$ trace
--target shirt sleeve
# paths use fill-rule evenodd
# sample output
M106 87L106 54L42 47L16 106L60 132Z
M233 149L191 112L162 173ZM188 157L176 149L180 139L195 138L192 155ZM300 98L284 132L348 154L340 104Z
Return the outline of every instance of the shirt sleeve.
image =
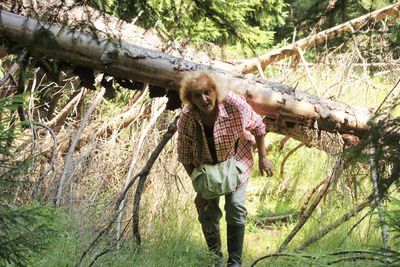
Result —
M247 131L251 132L252 135L257 136L262 136L266 134L266 129L265 125L262 120L261 116L256 113L248 103L244 100L242 104L242 118L244 126Z
M192 148L193 150L194 143L193 143L195 139L193 135L192 123L190 123L190 121L189 117L187 113L182 113L180 118L177 123L178 131L177 145L178 157L178 161L182 163L183 164L188 164L193 163L193 153Z

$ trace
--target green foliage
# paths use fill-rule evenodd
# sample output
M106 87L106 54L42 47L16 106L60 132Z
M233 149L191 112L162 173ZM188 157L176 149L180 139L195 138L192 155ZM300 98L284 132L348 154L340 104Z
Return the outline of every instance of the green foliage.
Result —
M29 160L24 160L17 165L13 161L16 157L24 148L24 146L20 144L16 144L16 141L23 141L24 138L21 131L22 127L27 122L16 122L16 114L19 104L23 102L24 96L22 95L14 95L16 96L1 98L0 101L0 154L1 158L0 161L2 166L0 170L0 188L3 188L16 183L16 182L13 178L28 174L28 168ZM7 193L0 193L0 206L2 202L2 196Z
M368 164L371 160L375 162L376 171L378 176L378 186L381 199L388 200L384 211L385 219L378 222L382 225L387 225L393 234L393 238L398 240L394 244L400 245L400 201L395 198L388 198L389 194L387 190L382 192L383 186L387 187L393 183L399 184L400 179L400 148L399 143L400 137L399 133L400 125L400 117L391 118L389 111L388 113L376 115L369 123L370 129L365 135L363 139L358 146L347 149L343 154L349 161L348 165L353 166L357 164ZM390 110L394 110L398 104L394 104ZM375 152L371 153L370 147L374 147ZM399 194L398 187L395 193Z
M399 117L392 119L389 117L379 118L383 115L379 114L369 121L370 130L367 132L358 146L349 148L344 152L344 156L349 159L349 164L364 163L368 163L372 158L376 163L383 162L386 164L377 164L377 171L381 179L387 179L391 172L387 171L399 164L400 160L399 132L400 121ZM369 149L372 145L375 149L375 153L371 154Z
M42 205L38 202L34 202L18 206L12 204L15 194L15 186L25 186L30 183L24 177L33 172L30 157L21 161L16 160L17 156L22 152L29 148L29 139L25 140L22 128L22 126L31 122L21 122L17 123L15 115L19 103L23 102L24 95L17 95L0 99L0 190L0 265L4 266L11 263L17 266L28 266L31 262L31 256L42 251L56 238L61 218L54 208L49 205Z
M396 240L395 243L398 247L400 244L400 199L394 198L393 197L388 199L389 203L391 204L392 208L386 208L384 212L384 215L385 219L379 222L381 225L385 225L389 227L389 231L391 231L395 240Z
M11 207L3 206L0 209L0 265L4 266L7 263L12 263L18 266L28 266L31 262L31 256L49 247L50 244L56 242L57 234L60 229L60 216L51 205L42 205L36 202L24 205Z
M287 4L282 0L277 1L267 0L234 0L230 1L194 0L191 2L187 0L164 0L160 1L152 0L143 1L111 0L104 1L98 0L92 0L90 3L107 12L111 12L121 18L129 21L136 17L142 11L145 13L139 19L138 24L146 29L155 27L166 36L173 28L179 17L179 24L174 33L175 39L190 38L194 44L198 41L205 41L214 43L220 45L226 44L231 45L241 41L254 47L270 47L273 43L273 34L272 29L278 26L282 26L288 13L282 10ZM186 12L185 8L190 5Z
M286 3L288 4L284 10L290 14L290 15L286 17L286 22L281 26L274 29L277 33L278 40L282 40L291 37L295 27L297 31L297 39L303 38L308 36L321 17L326 16L326 19L319 30L322 30L330 28L347 21L361 16L397 2L392 0L380 0L376 1L368 0L337 0L333 8L327 12L327 8L330 1L326 0L321 1L315 0L287 0Z

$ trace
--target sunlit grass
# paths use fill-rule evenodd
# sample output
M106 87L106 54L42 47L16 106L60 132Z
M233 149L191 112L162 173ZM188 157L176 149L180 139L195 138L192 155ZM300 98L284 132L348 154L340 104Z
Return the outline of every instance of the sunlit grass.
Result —
M189 179L176 159L175 140L171 140L157 161L148 177L142 197L140 219L140 228L142 239L142 248L136 247L130 224L118 250L115 244L115 227L88 253L81 266L86 266L102 251L111 245L111 250L99 258L94 266L209 266L212 262L202 235L193 201L195 196ZM310 189L330 174L338 155L330 155L317 149L303 146L294 152L285 163L281 174L281 164L286 155L298 145L299 141L290 139L280 148L281 135L270 133L266 137L266 142L271 144L272 148L268 155L274 166L275 172L273 177L261 177L257 165L257 153L254 153L255 165L248 184L247 199L248 219L245 238L243 258L244 266L248 266L260 257L276 251L298 222L300 209ZM151 104L149 113L123 131L113 140L99 140L82 150L76 160L75 184L68 187L65 192L70 200L65 202L73 220L66 221L67 229L57 245L46 254L37 258L35 266L73 266L102 228L108 223L115 200L123 188L132 156L151 113ZM311 77L317 85L316 89L301 64L295 69L275 65L267 68L265 72L267 79L275 80L302 90L351 105L375 109L379 106L398 80L400 73L394 72L390 75L365 74L362 68L349 68L345 57L342 63L335 67L322 65L310 66ZM286 251L291 252L319 231L334 222L367 197L372 191L367 168L355 178L347 171L334 183L308 220L290 243ZM367 216L362 222L358 223L369 209L367 208L299 253L317 255L338 250L357 249L376 249L382 247L381 230L376 224L377 216ZM159 118L159 124L147 134L135 166L134 174L141 170L165 129L166 122ZM256 266L319 266L317 262L298 256L292 259L280 258L262 261ZM109 113L117 114L120 103L113 100L102 104L102 110L97 114L99 120L106 120ZM123 226L131 221L134 192L130 192L127 200ZM226 260L226 225L224 217L221 222L222 248ZM288 219L262 224L260 218L289 215ZM126 91L117 98L125 104L132 95ZM348 261L335 266L349 266ZM314 201L317 191L310 200L309 205ZM390 239L391 247L396 248L394 241ZM393 114L399 114L398 108ZM220 204L223 211L223 199ZM372 263L361 263L366 266Z

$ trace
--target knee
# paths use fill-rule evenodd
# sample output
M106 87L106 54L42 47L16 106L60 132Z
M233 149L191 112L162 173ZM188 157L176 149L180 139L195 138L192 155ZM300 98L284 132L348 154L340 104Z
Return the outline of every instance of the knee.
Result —
M233 226L245 225L247 216L247 210L244 204L238 203L230 203L229 205L225 205L226 217L226 221L228 225L235 225Z

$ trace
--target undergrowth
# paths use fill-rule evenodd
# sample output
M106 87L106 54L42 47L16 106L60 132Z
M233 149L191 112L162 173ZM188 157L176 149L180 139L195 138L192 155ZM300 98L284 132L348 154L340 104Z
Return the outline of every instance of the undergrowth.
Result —
M91 139L77 148L73 156L62 198L63 211L67 214L60 223L59 238L44 253L31 256L32 266L73 266L115 216L116 200L124 189L131 165L131 178L144 167L151 153L166 131L168 124L179 112L163 111L153 125L148 125L167 101L163 98L150 99L145 97L131 107L137 115L129 126L114 132L110 136ZM142 239L142 246L138 247L132 233L132 209L135 196L135 185L128 193L121 221L122 237L117 246L117 228L115 222L98 240L83 259L81 266L182 266L208 266L212 262L203 238L193 202L195 196L190 181L183 168L176 160L176 135L167 145L153 166L144 187L140 209L139 228ZM255 152L255 166L250 178L247 194L248 221L246 227L243 261L248 266L262 256L275 252L298 222L300 210L310 189L329 175L339 155L329 155L322 151L304 146L300 147L288 158L281 171L281 164L284 157L298 145L298 141L290 139L281 147L280 143L284 136L268 133L265 139L271 146L268 156L274 165L275 175L270 178L260 176ZM339 179L332 185L307 222L297 234L286 250L294 253L293 257L283 257L267 259L259 262L256 266L317 266L325 262L304 258L301 254L319 255L332 251L356 249L380 249L382 245L379 226L376 213L369 207L364 210L302 251L293 251L316 233L335 221L366 198L372 192L368 165L360 163L345 171ZM316 89L311 83L304 68L291 69L281 65L269 66L265 72L266 78L294 86L299 90L342 101L349 104L376 109L399 79L399 72L394 70L388 75L378 71L368 75L357 67L351 68L346 63L354 58L343 56L342 62L336 67L317 65L311 67L312 79L318 81ZM122 88L117 100L104 101L90 120L98 129L115 115L119 114L124 107L120 102L127 104L134 93ZM64 165L65 149L58 157L56 162L41 188L42 202L52 203ZM61 146L68 144L75 134L78 123L74 122L75 115L69 117L67 124L58 134ZM226 223L221 219L221 229L224 255L226 259ZM398 251L398 245L395 241L396 233L390 232L390 248ZM89 106L95 96L93 91L85 100L84 106ZM279 216L285 218L265 223L265 219ZM385 200L384 205L388 211L395 206ZM41 166L49 166L45 159L35 163ZM337 266L350 266L350 262L339 262ZM363 266L373 265L377 262L362 262ZM66 103L69 98L65 95L60 103ZM26 196L33 190L28 186ZM309 203L315 200L314 194Z

